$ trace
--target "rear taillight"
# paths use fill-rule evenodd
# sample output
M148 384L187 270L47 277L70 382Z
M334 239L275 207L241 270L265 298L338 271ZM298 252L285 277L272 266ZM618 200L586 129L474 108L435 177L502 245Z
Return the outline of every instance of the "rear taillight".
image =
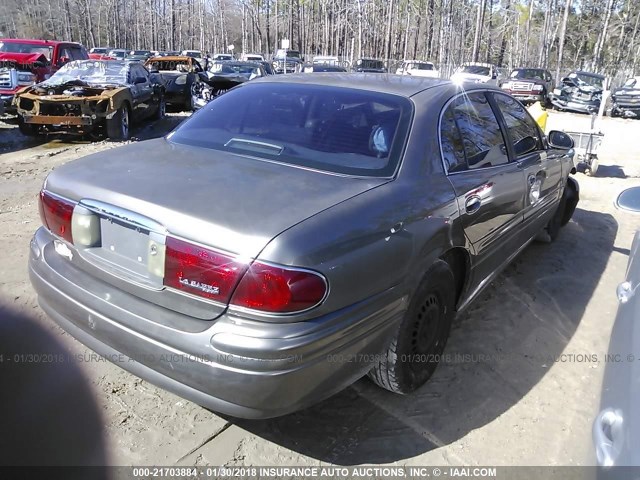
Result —
M236 306L269 313L291 313L309 309L319 304L324 298L327 292L326 280L320 274L310 271L270 265L255 260L250 266L247 262L239 261L236 257L171 237L166 237L164 285L185 292Z
M39 196L39 209L42 222L52 233L63 238L68 242L73 243L72 234L72 218L75 205L74 203L54 195L42 189Z
M256 261L251 266L240 282L231 300L232 305L238 306L271 313L290 313L306 310L319 304L324 298L327 292L327 285L325 279L317 273L304 270L292 269L269 265Z
M225 303L229 301L234 289L247 269L249 265L237 261L231 256L171 237L166 237L166 243L164 285L186 292Z

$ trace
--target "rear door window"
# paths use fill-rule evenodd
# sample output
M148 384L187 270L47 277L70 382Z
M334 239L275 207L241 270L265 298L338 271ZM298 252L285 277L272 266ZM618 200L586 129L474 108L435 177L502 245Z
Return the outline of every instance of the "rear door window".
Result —
M456 97L449 105L443 116L441 127L441 140L445 162L454 167L449 172L467 169L474 169L492 167L507 164L509 160L504 139L497 120L485 94L481 92L473 92ZM461 163L460 152L464 152L465 164ZM457 126L458 135L455 134L452 122Z

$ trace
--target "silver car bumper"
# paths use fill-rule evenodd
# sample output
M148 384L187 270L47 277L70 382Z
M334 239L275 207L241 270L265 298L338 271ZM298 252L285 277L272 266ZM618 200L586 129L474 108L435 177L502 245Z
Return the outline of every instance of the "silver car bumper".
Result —
M258 322L234 318L228 314L204 323L203 331L182 331L153 321L160 307L129 294L74 267L70 261L55 251L52 235L41 227L32 238L29 264L30 276L44 311L65 330L85 345L119 366L148 381L215 411L242 418L269 418L295 411L325 398L346 387L365 374L386 346L406 307L406 297L399 298L393 289L333 314L306 322L286 323ZM162 309L164 315L174 314L169 309Z

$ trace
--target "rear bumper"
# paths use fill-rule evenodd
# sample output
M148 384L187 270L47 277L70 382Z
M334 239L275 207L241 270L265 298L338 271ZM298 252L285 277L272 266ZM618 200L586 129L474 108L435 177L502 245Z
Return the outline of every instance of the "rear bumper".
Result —
M269 418L295 411L321 400L346 387L366 373L386 346L406 307L406 298L397 298L394 289L336 313L306 322L288 323L258 322L235 318L226 313L213 321L203 321L202 331L182 331L153 321L153 312L161 308L132 295L124 302L127 293L75 269L71 262L54 251L53 236L42 227L36 233L31 243L29 266L30 277L44 311L65 330L91 349L121 367L150 382L215 411L242 418ZM172 312L163 308L163 316Z

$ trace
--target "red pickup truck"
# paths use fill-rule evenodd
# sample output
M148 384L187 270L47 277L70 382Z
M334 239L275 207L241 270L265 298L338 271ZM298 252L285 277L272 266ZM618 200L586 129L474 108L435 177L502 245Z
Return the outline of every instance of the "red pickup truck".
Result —
M16 92L22 88L47 79L65 63L75 60L84 60L89 58L86 50L80 43L43 40L15 39L0 39L0 114L11 108L13 98Z

